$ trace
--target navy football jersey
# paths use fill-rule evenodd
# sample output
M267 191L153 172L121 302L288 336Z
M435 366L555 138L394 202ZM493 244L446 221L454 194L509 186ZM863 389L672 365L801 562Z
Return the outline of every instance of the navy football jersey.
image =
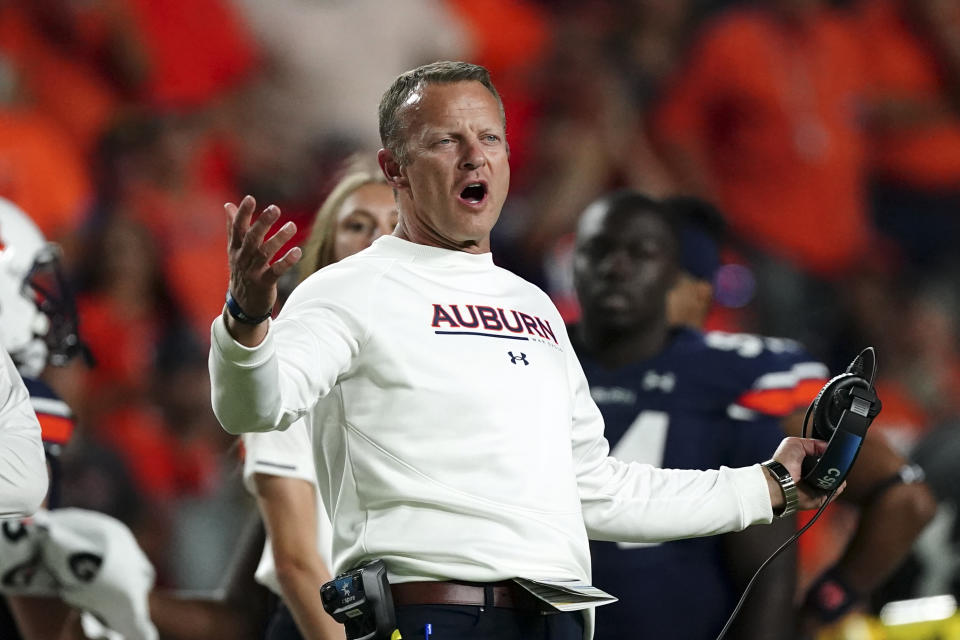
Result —
M704 333L686 328L673 329L667 347L655 357L614 370L605 369L578 345L578 354L594 398L603 415L612 455L623 460L647 463L664 468L710 469L747 466L769 459L784 436L778 419L797 408L800 380L822 380L826 367L811 361L795 342L742 334ZM645 545L592 541L593 583L621 600L597 609L596 639L652 638L715 639L740 595L726 576L720 536Z
M32 405L40 423L44 446L49 455L58 455L63 447L69 442L75 426L72 412L67 403L63 400L42 380L27 377L22 378L29 393Z

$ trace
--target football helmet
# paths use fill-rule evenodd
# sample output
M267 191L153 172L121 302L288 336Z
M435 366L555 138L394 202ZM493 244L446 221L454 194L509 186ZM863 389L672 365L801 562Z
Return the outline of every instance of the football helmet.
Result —
M23 376L36 378L48 363L61 367L74 356L85 352L85 347L79 338L76 308L73 298L65 284L59 261L60 251L58 245L48 242L40 230L25 212L8 200L0 198L0 343L9 353Z

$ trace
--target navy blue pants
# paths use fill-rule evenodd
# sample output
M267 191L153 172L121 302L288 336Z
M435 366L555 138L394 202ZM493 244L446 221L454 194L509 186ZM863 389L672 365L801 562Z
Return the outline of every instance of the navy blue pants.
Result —
M578 612L543 614L523 610L489 607L448 605L405 605L396 608L397 621L403 640L424 640L426 624L430 624L432 628L431 640L582 640L584 624L582 614Z
M280 602L270 620L265 635L265 640L304 640L293 618L292 614L286 605Z

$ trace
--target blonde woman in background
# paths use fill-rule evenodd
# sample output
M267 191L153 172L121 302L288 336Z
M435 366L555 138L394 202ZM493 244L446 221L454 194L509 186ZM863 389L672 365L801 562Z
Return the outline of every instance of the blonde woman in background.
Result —
M367 247L379 236L392 233L397 221L397 209L392 190L378 169L371 170L356 168L347 171L334 187L318 211L308 239L303 248L304 255L298 266L299 282L317 270L351 255Z
M255 496L267 530L267 540L255 578L283 599L266 632L267 640L286 640L291 639L324 640L344 638L343 627L324 612L320 596L320 586L331 578L331 524L322 506L330 491L336 491L339 478L316 478L313 454L315 443L304 422L299 421L283 432L243 435L246 452L243 481ZM318 211L303 252L296 280L301 281L317 270L363 250L381 235L391 234L397 222L397 209L393 194L379 170L369 170L352 165L338 181ZM327 413L332 422L339 417L334 406ZM327 429L324 438L336 437L334 429Z

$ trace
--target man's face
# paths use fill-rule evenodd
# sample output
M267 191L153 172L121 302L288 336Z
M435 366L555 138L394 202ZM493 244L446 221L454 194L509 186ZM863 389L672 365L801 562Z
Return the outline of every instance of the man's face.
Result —
M393 155L381 150L381 161L392 186L397 189L401 218L401 230L410 240L428 245L477 253L489 251L489 234L498 218L508 191L510 173L504 127L496 98L479 82L467 81L445 84L428 84L412 95L402 113L405 125L406 163L398 166L392 176L389 165Z
M588 208L581 220L577 234L574 259L574 280L584 317L591 325L602 329L621 330L635 328L639 329L665 317L667 293L675 282L678 273L676 238L667 223L656 213L639 210L609 213L606 204L600 203Z

